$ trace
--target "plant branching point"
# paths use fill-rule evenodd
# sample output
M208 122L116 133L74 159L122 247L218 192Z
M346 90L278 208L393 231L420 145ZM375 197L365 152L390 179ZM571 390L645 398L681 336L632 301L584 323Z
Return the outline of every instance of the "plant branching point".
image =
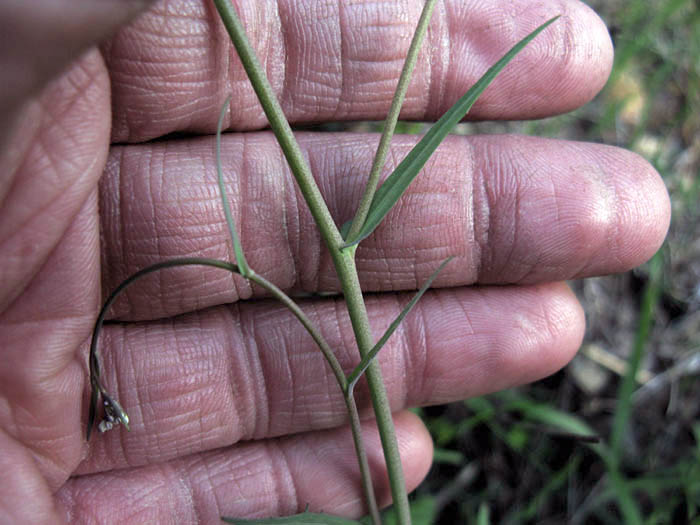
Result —
M106 391L102 383L97 344L107 311L125 289L150 273L178 266L197 265L218 268L238 275L260 286L288 308L312 337L324 356L344 396L371 523L381 523L362 435L360 420L353 394L355 386L362 376L366 376L386 461L397 524L410 524L410 511L390 407L377 359L377 354L452 257L444 261L409 302L375 344L355 264L355 255L358 244L375 230L404 193L439 145L471 108L478 98L506 65L533 39L558 17L545 22L515 45L478 80L434 125L378 188L378 180L384 165L401 107L436 0L427 0L412 40L361 202L353 219L338 229L317 186L289 124L261 67L230 0L213 0L310 210L332 257L345 298L361 358L350 374L346 375L329 345L297 304L275 285L256 273L248 264L235 225L226 194L221 157L221 139L224 116L231 98L226 100L220 112L216 137L217 180L236 263L202 258L180 258L154 264L134 274L121 283L107 299L98 316L94 327L89 359L91 395L86 436L88 440L97 417L98 408L102 406L103 416L97 425L101 433L122 424L129 430L129 417L116 399ZM258 520L222 519L234 523L324 523L331 524L362 523L324 514L314 514L307 511L296 516Z

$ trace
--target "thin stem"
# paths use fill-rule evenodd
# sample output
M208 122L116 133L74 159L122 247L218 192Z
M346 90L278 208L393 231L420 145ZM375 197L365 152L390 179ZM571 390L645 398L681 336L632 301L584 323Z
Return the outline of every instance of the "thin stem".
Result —
M617 404L614 418L610 448L612 458L618 466L623 453L623 444L625 435L627 431L632 410L632 395L636 387L636 377L644 355L649 332L654 320L654 315L660 293L663 268L662 252L658 251L649 263L649 279L644 292L637 330L632 352L628 359L627 371L618 391Z
M409 48L388 115L384 123L384 127L371 169L368 181L348 234L345 239L350 242L357 236L365 221L375 194L381 172L384 166L399 115L417 60L418 54L426 33L437 0L426 0L423 10Z
M398 524L411 524L409 503L391 410L378 360L372 360L365 373L375 414L376 421L382 444ZM366 356L374 345L369 320L360 285L354 258L354 250L343 251L339 250L330 250L339 276L359 351L362 357Z
M277 138L332 257L346 300L358 347L362 356L369 352L373 345L369 322L353 258L355 250L346 250L345 254L340 250L344 242L326 205L296 142L290 127L252 48L248 42L236 12L227 0L214 0L215 5L238 53L242 63L266 114L271 127ZM385 457L392 494L400 525L410 524L410 515L408 501L391 411L378 362L374 361L369 367L366 374Z
M104 394L105 390L100 381L100 370L97 346L99 336L107 313L116 299L133 283L151 273L169 268L192 265L207 266L223 269L240 275L238 267L230 262L215 259L191 257L183 257L156 263L133 274L117 286L105 302L96 320L92 336L89 358L90 375L93 386L100 394ZM321 350L335 376L337 381L344 393L347 389L347 380L340 364L332 350L321 334L297 304L276 286L251 270L250 280L264 288L275 298L284 304L297 318L310 334ZM91 425L89 425L87 434L89 440Z
M382 348L403 320L417 303L430 286L434 280L442 270L454 257L449 257L438 267L404 308L397 317L390 325L382 336L351 373L347 378L348 384L348 389L352 391L358 380L366 370L371 362Z
M367 505L373 525L381 525L381 518L373 487L373 483L367 455L362 436L362 429L358 411L354 397L350 388L344 391L344 399L346 404L346 408L350 419L350 426L357 457L359 465L366 505Z
M316 342L327 361L343 393L350 419L350 425L367 503L374 524L380 524L379 512L374 493L370 468L362 436L360 420L352 393L348 386L347 379L340 364L329 345L307 316L295 302L274 284L249 269L249 279L265 289L293 313ZM240 275L238 267L230 262L206 258L184 257L157 263L135 273L118 285L105 302L97 317L92 336L89 359L90 377L92 389L86 439L89 440L95 420L97 404L101 395L105 401L105 410L114 413L112 420L122 422L128 429L129 418L117 401L110 396L102 384L97 347L100 332L107 313L118 297L133 283L149 274L163 269L191 265L208 266L223 269Z
M290 126L284 115L283 111L248 39L236 12L229 0L213 0L221 18L229 34L240 59L283 152L297 181L300 189L325 242L329 247L342 245L342 238L313 177L310 169L295 139Z
M221 158L221 138L223 122L225 114L230 102L231 97L229 96L221 108L217 126L216 141L216 154L217 180L220 192L222 205L228 227L234 253L240 275L246 278L250 277L251 271L244 254L235 226L225 188Z
M381 524L381 519L374 491L370 468L362 436L361 424L355 400L344 373L340 365L326 341L311 323L296 303L272 283L250 269L249 279L263 287L292 311L314 339L326 358L343 392L345 402L350 421L350 426L359 466L366 503L373 523L377 525Z
M249 279L262 287L291 311L309 333L321 350L329 365L339 385L343 391L347 391L347 379L343 370L333 351L320 333L300 308L294 301L275 285L250 269Z

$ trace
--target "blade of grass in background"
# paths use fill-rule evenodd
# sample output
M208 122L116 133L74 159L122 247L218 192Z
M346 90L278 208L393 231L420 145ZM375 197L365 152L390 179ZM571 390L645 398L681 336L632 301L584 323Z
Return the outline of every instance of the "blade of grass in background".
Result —
M644 353L647 340L653 321L655 309L660 296L663 264L663 257L660 250L651 260L649 278L644 294L638 328L632 354L629 358L627 372L619 389L611 439L611 458L616 466L621 465L624 436L628 427L631 411L631 400L633 392L636 387L636 378Z

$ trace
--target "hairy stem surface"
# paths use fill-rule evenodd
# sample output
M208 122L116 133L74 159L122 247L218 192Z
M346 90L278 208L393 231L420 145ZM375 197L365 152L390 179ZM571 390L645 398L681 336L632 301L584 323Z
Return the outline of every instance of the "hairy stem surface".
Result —
M341 250L344 242L324 201L281 108L250 43L235 10L228 0L214 0L215 5L229 34L266 115L321 233L322 237L330 252L347 302L349 313L361 355L368 353L373 346L371 331L354 261L355 250ZM409 506L390 407L378 363L374 361L368 368L366 374L385 457L392 493L400 524L410 523Z

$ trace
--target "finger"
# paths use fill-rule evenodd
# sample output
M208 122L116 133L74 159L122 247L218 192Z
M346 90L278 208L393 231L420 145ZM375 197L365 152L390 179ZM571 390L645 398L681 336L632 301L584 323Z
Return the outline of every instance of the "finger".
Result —
M264 438L333 427L346 421L346 411L342 394L318 349L299 323L281 306L265 301L203 311L173 320L107 327L102 344L106 386L131 416L131 432L109 432L91 441L87 459L78 472L85 473L142 465L228 445L243 440ZM412 406L446 403L532 381L555 372L569 360L580 345L584 323L582 312L572 292L563 283L528 287L461 288L430 292L419 303L378 355L393 411ZM316 301L301 305L335 351L347 374L359 361L347 313L341 300ZM373 296L368 299L369 315L377 338L393 320L409 297ZM357 393L360 412L371 415L369 395L361 381Z
M575 0L522 1L514 2L449 0L437 6L401 115L406 119L433 119L443 113L510 47L549 18L559 15L563 17L514 60L473 108L472 118L533 118L568 111L590 100L604 84L612 64L612 46L605 25L587 6ZM293 0L258 2L235 1L253 44L289 119L294 122L381 118L385 117L423 2L333 3ZM111 70L115 113L113 141L146 141L175 131L214 132L220 106L229 94L235 102L228 125L235 129L256 129L266 126L266 120L213 7L199 0L179 0L160 3L130 27L123 30L104 49Z
M274 516L301 513L307 507L310 512L324 512L350 517L358 517L366 513L352 440L348 427L338 429L244 444L208 453L195 455L153 466L74 478L57 495L73 520L80 522L88 515L96 522L175 523L218 523L221 516L241 518ZM428 433L416 415L405 412L395 415L396 432L408 490L413 490L427 473L432 459L432 443ZM362 427L379 504L389 504L390 494L379 439L374 422L367 422Z
M5 0L0 5L0 32L2 44L0 48L0 66L4 80L0 85L0 114L6 124L8 116L15 113L27 99L36 94L54 77L89 48L112 34L120 24L124 24L151 2L144 0L116 0L96 2L89 0L62 0L26 2L22 0Z
M649 258L662 242L670 220L668 196L660 177L646 161L631 153L606 146L511 136L448 138L376 232L360 245L357 256L364 291L416 290L448 255L457 257L436 280L436 286L457 286L478 283L536 283L624 271ZM133 272L170 257L197 255L234 260L217 190L212 139L201 139L117 148L113 151L102 186L104 287L106 293ZM247 259L255 270L288 291L326 291L339 289L330 258L321 247L320 236L279 152L269 134L224 137L224 165L229 181L229 195ZM182 268L140 282L116 303L112 314L120 318L151 319L233 301L259 293L239 279L233 287L230 276L218 270ZM361 194L376 145L376 137L364 135L301 134L299 138L338 225L350 219ZM387 171L405 156L416 137L396 137Z
M65 523L52 504L53 500L51 491L36 463L36 458L31 455L27 448L11 437L5 432L4 428L0 428L0 468L6 481L0 484L0 522L5 523L51 523L60 524Z
M109 138L109 81L104 64L96 50L88 51L89 47L110 35L117 26L134 16L148 2L132 0L116 1L68 0L34 1L11 0L0 2L0 123L0 163L3 167L0 180L0 313L22 292L40 268L95 186L104 166Z

